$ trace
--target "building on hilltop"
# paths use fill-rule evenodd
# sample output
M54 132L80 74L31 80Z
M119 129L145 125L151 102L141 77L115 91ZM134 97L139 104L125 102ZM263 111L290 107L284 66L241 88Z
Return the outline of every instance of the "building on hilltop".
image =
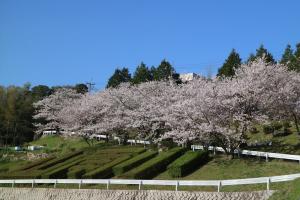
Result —
M181 74L179 75L179 79L183 82L185 82L192 81L192 80L201 78L201 76L195 73L184 73L186 74Z

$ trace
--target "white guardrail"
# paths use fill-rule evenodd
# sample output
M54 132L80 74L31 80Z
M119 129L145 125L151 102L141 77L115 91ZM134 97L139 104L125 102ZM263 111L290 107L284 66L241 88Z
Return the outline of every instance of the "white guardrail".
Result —
M244 185L251 184L267 184L267 190L270 190L270 183L280 182L291 181L295 179L300 178L300 173L296 174L284 175L279 176L265 177L253 178L241 179L219 180L140 180L118 179L30 179L0 180L0 184L11 184L11 187L13 187L17 184L31 184L32 189L35 184L53 184L55 189L57 184L78 184L79 190L83 184L102 184L106 185L106 189L109 189L109 186L114 184L118 185L122 184L123 185L137 185L139 190L141 190L143 185L168 186L174 186L176 191L178 191L180 186L216 186L219 193L222 186Z
M243 150L237 150L237 148L234 152L235 154L244 155L254 156L263 157L268 161L268 158L274 158L281 159L298 161L300 165L300 155L295 155L278 153L266 152L257 151ZM207 149L214 152L215 155L215 152L225 152L223 148L221 147L216 147L210 146ZM196 150L203 150L204 148L203 146L199 145L193 145L192 144L191 149Z

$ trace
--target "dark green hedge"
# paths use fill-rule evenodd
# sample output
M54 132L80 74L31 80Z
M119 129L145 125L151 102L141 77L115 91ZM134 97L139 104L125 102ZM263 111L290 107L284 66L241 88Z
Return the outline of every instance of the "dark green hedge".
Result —
M171 177L176 178L184 176L194 170L202 164L203 164L208 161L208 152L206 151L198 151L194 152L192 151L188 151L182 156L177 159L168 166L168 172Z
M113 171L114 175L118 176L119 175L123 174L123 173L128 171L139 165L152 158L156 156L157 154L157 152L155 151L147 151L147 152L140 154L126 161L119 164L114 167L113 166Z
M55 166L55 167L53 170L52 168L48 170L44 171L41 177L46 179L53 178L67 178L67 175L68 169L74 166L80 164L78 163L82 162L83 158L79 157L81 158L74 158L67 162L65 162L59 165L60 166Z
M123 156L101 167L96 169L89 172L88 172L81 177L86 178L107 178L112 176L113 175L113 171L112 168L120 163L125 161L131 158L131 156L125 155L127 156Z
M54 159L56 157L52 156L50 157L36 161L25 165L20 168L19 168L15 171L21 171L30 169L34 167L36 167L45 163L49 161Z
M84 166L78 165L79 166L74 166L76 167L71 170L70 168L67 174L67 177L73 179L77 179L82 178L83 174L87 173L86 172L86 168L85 170Z
M43 164L36 169L42 169L40 170L46 169L55 165L63 162L74 157L79 155L83 153L82 149L81 151L77 151L70 153L67 154L63 156L50 161L51 162L45 162L47 163Z
M147 179L152 178L162 171L166 170L166 168L170 163L181 155L184 151L184 149L176 147L166 152L163 152L154 158L148 161L134 169L122 175L122 177L126 178L143 179Z
M13 173L2 174L0 175L0 179L37 179L41 178L40 172L28 172L24 173L20 172L11 172Z

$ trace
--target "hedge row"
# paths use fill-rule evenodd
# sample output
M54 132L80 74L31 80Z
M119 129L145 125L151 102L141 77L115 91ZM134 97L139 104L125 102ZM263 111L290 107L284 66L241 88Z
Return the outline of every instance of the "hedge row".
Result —
M123 156L101 167L96 169L89 172L88 172L81 177L86 178L107 178L112 176L113 175L113 171L112 168L120 163L125 161L131 158L131 156L125 155L127 156Z
M71 153L69 153L61 157L55 159L49 162L47 162L44 164L43 164L36 169L42 169L40 170L46 169L55 165L61 163L65 161L81 154L83 154L83 152L81 149L80 151L76 151Z
M53 178L67 178L67 175L68 169L72 167L73 166L77 165L84 160L83 159L82 157L77 158L76 156L75 158L71 159L67 162L62 163L59 165L49 169L50 170L43 171L41 177L46 179Z
M122 175L122 177L126 178L143 179L147 179L152 178L158 174L159 173L165 170L168 165L169 164L178 157L184 152L184 149L176 147L166 152L164 152L160 154L156 157L148 161L136 168Z
M25 165L20 168L19 168L15 171L21 171L30 169L34 167L36 167L45 163L49 161L54 159L56 157L52 156L50 157L36 161Z
M0 179L37 179L41 178L41 176L40 172L34 171L36 172L29 172L23 173L19 172L15 172L3 174L0 175Z
M119 175L123 174L123 173L128 171L139 165L152 158L156 156L157 154L157 152L155 151L147 151L147 152L140 154L126 161L119 164L114 167L113 166L113 171L114 175L118 176Z
M82 178L82 177L86 172L87 171L85 167L81 165L76 165L78 166L75 166L68 170L67 175L68 178L77 179Z
M182 156L177 159L168 166L168 173L171 177L176 178L181 177L186 175L201 165L208 161L208 152L206 151L198 151L194 152L192 151L188 151Z

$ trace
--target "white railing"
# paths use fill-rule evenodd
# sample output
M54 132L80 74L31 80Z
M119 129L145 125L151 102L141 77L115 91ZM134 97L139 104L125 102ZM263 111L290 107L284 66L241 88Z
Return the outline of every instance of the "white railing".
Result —
M274 158L281 159L298 161L300 165L300 155L284 154L280 153L264 152L259 151L241 150L237 150L237 148L234 152L235 154L244 155L248 155L253 156L264 157L268 162L268 158ZM214 152L215 155L215 152L225 152L223 148L221 147L216 147L210 146L207 149ZM203 150L204 148L203 146L199 145L193 145L190 147L194 150Z
M267 190L270 190L270 183L290 181L300 178L300 173L297 174L283 175L279 176L265 177L253 178L241 179L219 180L140 180L118 179L22 179L0 180L0 184L10 184L12 188L17 184L30 184L33 189L35 184L53 184L55 189L57 184L78 184L79 190L83 184L99 184L106 185L106 189L109 189L110 185L137 185L140 191L144 185L167 186L174 186L176 191L178 191L180 186L216 186L219 193L222 186L244 185L253 184L267 184Z

